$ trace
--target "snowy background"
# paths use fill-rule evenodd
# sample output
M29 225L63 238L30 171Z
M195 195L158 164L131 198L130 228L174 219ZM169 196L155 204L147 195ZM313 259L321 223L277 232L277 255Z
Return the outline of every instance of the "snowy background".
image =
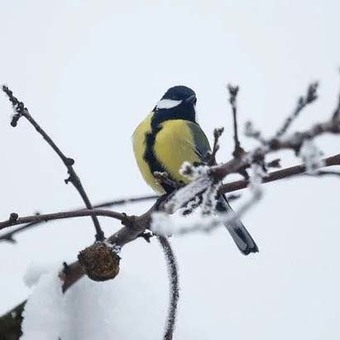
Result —
M211 140L213 127L226 126L218 160L227 160L232 149L230 108L227 103L225 85L230 82L240 84L240 121L251 119L267 136L278 128L310 81L321 80L321 99L294 124L294 128L302 128L327 117L334 107L340 83L337 69L340 65L339 24L340 3L336 0L264 1L159 1L13 0L0 3L0 82L9 85L67 155L76 159L76 168L93 202L152 193L139 174L133 156L130 137L135 127L153 107L167 88L176 84L186 84L197 92L199 121ZM339 240L340 234L338 217L340 180L332 178L299 178L266 185L264 199L243 220L261 249L259 254L245 258L239 253L227 232L221 229L210 235L192 235L172 240L180 267L181 293L176 339L196 340L211 339L339 339ZM31 291L23 279L28 267L41 266L53 270L41 280L41 294L35 293L31 301L32 310L39 310L40 320L33 316L26 326L26 339L55 339L59 334L64 339L160 339L167 307L168 291L164 259L156 241L149 245L140 239L123 249L120 275L113 281L99 284L83 279L61 298L53 273L61 262L75 260L78 251L93 242L94 231L90 219L75 219L46 225L17 237L18 245L0 243L0 313L4 313L29 295ZM15 130L9 124L12 111L4 96L0 95L1 174L0 179L0 219L6 219L14 211L21 215L80 207L81 201L73 187L64 185L65 169L41 138L23 119ZM324 137L317 142L327 155L338 153L340 144L334 137ZM151 202L118 208L128 213L141 214ZM113 233L121 225L113 220L102 219L106 232ZM293 164L293 156L283 153L284 165ZM253 142L245 140L245 146L250 147ZM43 295L44 285L50 289Z

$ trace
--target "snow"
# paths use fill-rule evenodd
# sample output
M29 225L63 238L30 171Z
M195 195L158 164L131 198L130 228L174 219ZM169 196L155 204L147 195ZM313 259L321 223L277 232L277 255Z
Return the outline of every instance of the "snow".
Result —
M31 288L36 284L37 284L40 279L42 275L48 272L51 265L45 264L41 264L31 263L28 268L25 274L24 275L23 279L27 287Z
M157 287L157 283L154 284L128 273L123 269L115 280L100 283L84 278L67 291L65 295L61 293L61 283L58 277L58 268L54 268L47 273L42 274L38 283L29 298L24 311L23 332L22 340L55 340L59 338L66 340L120 339L129 340L158 340L162 338L163 330L166 321L167 309L167 299ZM186 339L197 339L198 331L184 324L181 328L181 332L186 335Z
M165 204L166 212L153 212L152 217L151 229L155 234L163 236L182 235L197 232L210 232L223 224L228 224L233 220L241 217L255 204L262 198L263 192L261 183L266 174L261 165L253 164L250 169L249 190L252 195L249 199L242 204L235 212L231 210L223 214L216 214L215 210L217 193L219 185L212 185L208 175L207 166L197 167L191 167L192 178L196 179L196 181L177 191L173 197ZM202 196L202 202L198 207L194 205L199 201L197 193ZM186 210L192 208L191 214L183 214ZM189 201L189 205L183 208L182 205ZM182 168L189 167L186 163ZM168 214L169 210L174 213Z
M61 282L58 277L58 270L54 269L48 273L41 276L37 286L27 301L23 314L24 319L22 325L23 336L20 338L25 340L50 339L58 339L61 335L61 331L66 323L68 322L64 307L65 303L61 289Z
M192 199L193 200L208 188L211 184L211 180L207 177L202 177L177 191L169 201L165 205L165 210L170 213L174 212L184 206L188 203L192 203Z
M320 149L316 146L314 141L312 140L305 140L300 150L299 155L302 159L305 164L307 173L312 175L317 173L318 169L322 167L324 165L322 159L323 154Z
M208 232L212 230L221 225L221 219L216 216L212 215L206 215L202 214L202 210L200 208L196 208L190 215L184 216L179 212L169 215L165 213L159 212L153 213L152 218L151 229L155 234L165 236L178 235L182 235L195 232Z
M205 165L194 166L189 162L184 162L181 167L179 171L180 174L186 177L192 181L196 180L200 177L207 176L209 171L209 167Z

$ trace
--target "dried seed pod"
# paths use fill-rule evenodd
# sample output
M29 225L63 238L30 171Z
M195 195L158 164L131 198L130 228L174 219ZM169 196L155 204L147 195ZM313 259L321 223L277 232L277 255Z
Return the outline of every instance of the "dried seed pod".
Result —
M103 242L97 242L92 245L79 252L78 257L79 262L87 276L91 279L95 281L104 281L112 279L116 277L119 272L119 266L120 258L119 256L110 245Z

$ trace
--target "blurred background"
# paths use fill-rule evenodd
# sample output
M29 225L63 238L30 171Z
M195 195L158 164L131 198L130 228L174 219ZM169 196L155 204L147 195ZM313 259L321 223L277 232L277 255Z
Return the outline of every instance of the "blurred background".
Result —
M294 107L298 96L303 94L311 81L320 80L320 99L295 122L292 130L306 128L317 121L325 120L332 113L340 87L339 1L331 0L195 1L33 0L14 0L0 3L0 82L9 86L67 155L75 159L75 166L93 203L151 193L139 174L132 152L131 135L135 128L170 86L182 84L192 87L198 95L198 120L211 141L214 127L225 126L218 161L229 160L233 148L231 112L225 85L229 83L240 85L239 104L240 126L250 119L268 137L274 132ZM309 339L339 339L339 278L338 267L340 230L338 217L340 181L336 178L298 178L265 185L265 198L243 218L260 249L260 254L242 257L225 229L206 235L190 235L171 239L180 265L181 295L176 338L181 339ZM59 211L83 206L78 193L63 181L67 177L65 168L49 147L26 121L22 120L14 130L10 125L12 110L4 95L0 95L0 220L7 219L11 212L26 215ZM121 273L115 281L93 285L91 308L103 303L100 291L117 293L97 319L98 327L117 330L120 339L135 339L147 333L146 340L159 339L167 306L167 279L163 256L156 242L149 244L139 240L123 248ZM17 237L18 244L0 243L0 313L4 313L31 294L22 279L28 268L33 265L49 266L75 260L78 252L93 241L94 230L90 219L75 219L43 225ZM340 151L339 139L329 136L316 142L328 157ZM152 204L147 202L116 208L127 213L140 214ZM79 302L88 298L84 286L92 284L85 279L73 288ZM121 227L113 220L101 219L107 235ZM298 162L290 152L281 153L283 166ZM137 321L134 328L123 323L124 316ZM244 147L249 148L255 145L243 137ZM77 310L79 321L87 307ZM234 204L236 208L248 194L244 193L242 199ZM77 338L87 339L85 323L83 335Z

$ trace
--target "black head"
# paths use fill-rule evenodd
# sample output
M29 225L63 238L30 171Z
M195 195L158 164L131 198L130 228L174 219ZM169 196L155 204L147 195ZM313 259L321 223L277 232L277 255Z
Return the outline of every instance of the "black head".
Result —
M196 95L194 91L188 87L184 86L176 86L169 88L165 94L163 96L161 100L166 99L170 100L183 101L190 101L196 103Z
M185 86L175 86L168 89L161 99L157 104L154 110L154 116L155 124L159 124L167 120L176 119L180 119L187 120L195 122L195 113L196 115L195 107L197 100L195 92L191 89Z

